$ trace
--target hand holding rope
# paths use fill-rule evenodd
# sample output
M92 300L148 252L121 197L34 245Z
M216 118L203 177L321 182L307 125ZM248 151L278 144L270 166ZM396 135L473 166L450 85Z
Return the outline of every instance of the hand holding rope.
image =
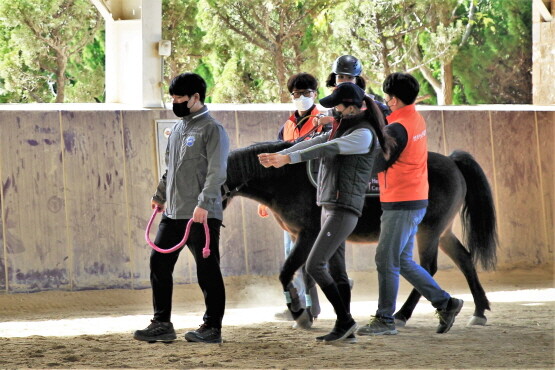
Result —
M153 213L148 222L145 232L145 239L152 249L158 252L166 254L171 253L179 249L184 246L187 240L189 235L190 229L194 221L190 219L186 226L185 234L183 238L178 244L171 248L167 249L162 249L157 246L151 241L149 236L152 223L157 213L161 213L163 209L159 207L155 207ZM209 250L210 240L210 235L208 227L207 222L204 222L205 238L205 245L202 251L203 258L208 258L210 254L210 248Z

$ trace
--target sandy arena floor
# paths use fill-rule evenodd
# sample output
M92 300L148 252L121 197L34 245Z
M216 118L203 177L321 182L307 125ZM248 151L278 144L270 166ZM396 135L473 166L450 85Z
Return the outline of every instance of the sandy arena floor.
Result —
M492 306L492 312L487 312L488 325L480 327L465 327L475 308L463 276L458 270L441 271L436 277L441 286L452 294L465 300L465 305L451 331L443 335L434 334L437 321L430 303L422 300L409 323L397 336L359 337L356 344L324 345L315 342L314 337L327 333L333 325L334 311L321 293L323 312L310 331L292 329L290 322L276 320L273 315L285 308L277 277L226 277L228 303L223 331L224 343L220 345L190 344L181 337L184 332L199 326L203 308L200 292L196 283L175 288L173 322L180 338L171 344L138 342L132 339L132 331L148 325L151 313L151 290L114 290L73 292L49 292L29 294L0 294L0 368L293 368L554 368L555 291L552 268L530 270L516 270L481 273L480 277ZM360 325L364 325L377 306L377 277L375 273L354 273L352 314ZM401 286L400 303L407 297L408 285Z

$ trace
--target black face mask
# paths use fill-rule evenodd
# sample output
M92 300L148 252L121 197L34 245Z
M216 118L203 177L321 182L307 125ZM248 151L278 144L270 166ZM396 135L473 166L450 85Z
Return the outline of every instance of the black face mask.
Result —
M332 111L332 115L333 117L336 121L340 121L342 117L342 112L338 111L335 107Z
M173 107L172 109L174 113L177 117L183 117L187 116L191 113L190 108L186 107L189 101L184 101L186 102L178 103L173 103Z

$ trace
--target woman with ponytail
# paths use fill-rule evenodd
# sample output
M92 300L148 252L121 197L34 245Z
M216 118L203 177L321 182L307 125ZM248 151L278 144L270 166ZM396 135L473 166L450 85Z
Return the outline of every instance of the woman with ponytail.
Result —
M334 308L337 316L335 326L329 334L315 338L318 341L326 343L341 341L356 342L354 333L357 326L350 313L351 291L345 265L345 241L354 229L362 212L366 189L370 180L376 155L380 152L379 146L387 147L387 140L383 137L384 119L377 107L360 87L352 83L342 83L331 94L319 101L322 106L328 108L334 107L337 119L332 130L310 140L301 142L278 153L263 153L259 155L259 162L265 167L274 167L278 168L290 163L296 163L321 158L320 168L318 176L317 204L322 207L321 229L305 265L306 271L317 283ZM369 109L361 110L365 101Z

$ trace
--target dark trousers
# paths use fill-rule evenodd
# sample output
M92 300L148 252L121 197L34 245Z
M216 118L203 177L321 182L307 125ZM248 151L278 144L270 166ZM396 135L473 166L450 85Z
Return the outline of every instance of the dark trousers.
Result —
M352 318L350 314L350 302L351 298L350 289L345 263L345 241L354 229L358 221L359 216L349 210L338 207L328 207L324 206L322 209L321 220L321 229L306 262L306 270L318 284L334 308L339 321L352 323Z
M321 229L317 238L307 259L306 266L306 271L311 275L321 288L334 283L339 284L349 284L345 261L345 241L354 229L358 221L358 216L353 212L345 208L324 206L321 215Z
M221 328L225 307L225 288L220 268L219 238L222 221L214 218L207 220L210 234L210 256L206 259L201 255L205 242L205 235L204 226L200 223L193 223L186 244L194 257L196 264L198 283L204 296L206 310L203 319L205 324L211 327ZM168 254L159 253L153 250L150 259L150 266L151 272L150 277L153 294L154 320L166 322L171 321L172 298L173 288L173 271L179 255L183 248ZM163 216L161 220L155 242L158 247L164 249L170 249L182 240L189 219L176 220Z

